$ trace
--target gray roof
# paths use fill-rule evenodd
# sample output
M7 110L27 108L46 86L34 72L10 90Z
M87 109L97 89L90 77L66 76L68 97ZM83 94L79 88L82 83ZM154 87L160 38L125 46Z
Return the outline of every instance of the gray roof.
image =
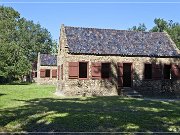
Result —
M57 64L57 55L45 54L40 54L41 67L42 66L56 66Z
M89 28L73 27L65 26L65 31L67 39L67 41L69 49L69 53L85 54L114 55L124 55L145 56L179 56L177 47L174 44L170 39L166 33L162 32L143 32L131 31L123 30L105 29Z

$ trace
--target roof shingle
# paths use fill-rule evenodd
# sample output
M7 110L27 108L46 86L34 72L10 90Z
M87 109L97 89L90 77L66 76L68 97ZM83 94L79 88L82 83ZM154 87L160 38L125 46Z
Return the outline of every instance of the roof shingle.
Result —
M57 64L57 55L45 54L40 54L41 67L42 66L56 66Z
M160 32L145 32L129 31L123 30L103 29L89 28L73 27L65 26L65 31L67 39L69 49L69 53L91 54L116 55L121 55L152 56L179 56L177 47L173 44L169 38L166 33Z

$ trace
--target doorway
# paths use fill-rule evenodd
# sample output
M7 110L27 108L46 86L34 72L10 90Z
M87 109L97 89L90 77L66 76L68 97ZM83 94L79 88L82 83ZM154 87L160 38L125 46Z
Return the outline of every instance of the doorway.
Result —
M132 85L132 63L123 63L123 87L131 87Z

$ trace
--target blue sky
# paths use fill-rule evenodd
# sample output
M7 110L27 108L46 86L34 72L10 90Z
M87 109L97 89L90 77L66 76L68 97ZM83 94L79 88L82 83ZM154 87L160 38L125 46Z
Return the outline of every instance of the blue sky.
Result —
M62 0L20 0L0 0L0 5L8 6L12 7L20 13L22 18L23 17L29 20L33 20L36 23L40 23L44 27L48 29L51 33L53 38L58 40L60 31L61 24L64 24L70 26L90 27L101 28L123 29L127 29L131 27L140 23L144 23L148 29L152 28L154 25L153 20L156 18L162 18L166 20L172 20L176 22L180 22L180 16L179 12L180 6L180 1L176 0L171 1L169 0L150 0L146 1L140 0L126 0L122 1L114 0L85 0L87 1L79 0L64 0L64 2L74 2L72 3L60 3ZM121 2L134 2L132 3L119 3ZM93 2L91 3L79 3L81 2ZM113 2L115 3L102 3L105 2ZM44 3L47 2L53 2L54 3ZM13 3L6 3L11 2Z

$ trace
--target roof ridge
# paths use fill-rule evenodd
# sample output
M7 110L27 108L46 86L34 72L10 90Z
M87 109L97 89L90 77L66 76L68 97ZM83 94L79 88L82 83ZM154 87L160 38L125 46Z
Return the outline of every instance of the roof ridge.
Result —
M90 29L103 30L110 30L119 31L132 32L145 33L166 33L164 32L158 32L144 31L136 31L130 30L118 29L104 28L100 28L90 27L86 27L72 26L65 26L64 24L64 28L68 27L71 28L77 28L86 29Z

